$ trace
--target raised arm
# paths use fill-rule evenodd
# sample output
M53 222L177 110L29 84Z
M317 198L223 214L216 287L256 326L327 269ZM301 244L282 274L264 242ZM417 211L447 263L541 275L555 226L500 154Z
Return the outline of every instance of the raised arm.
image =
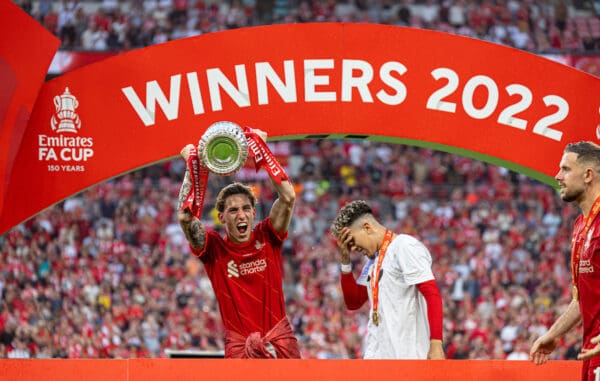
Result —
M293 186L288 180L283 180L280 185L271 179L273 186L278 194L278 198L273 203L270 213L270 218L274 228L278 232L283 233L287 231L289 227L293 213L296 195Z
M357 284L351 269L351 263L349 254L353 243L353 239L348 228L343 228L337 240L338 247L341 255L341 285L345 304L349 310L356 310L363 306L368 299L368 294L367 287L362 285Z
M288 180L282 180L280 184L276 182L271 175L271 182L279 197L274 202L270 211L269 217L274 228L277 232L282 233L286 232L289 227L293 213L296 197L295 191L292 183ZM267 132L257 129L252 129L262 140L266 142L267 136Z
M200 220L192 215L191 209L187 208L181 211L181 207L187 196L192 186L189 171L187 168L182 185L179 193L177 209L178 211L178 221L192 249L197 250L203 250L206 240L206 232L204 227ZM194 149L194 145L188 144L181 151L181 155L186 162L190 153Z

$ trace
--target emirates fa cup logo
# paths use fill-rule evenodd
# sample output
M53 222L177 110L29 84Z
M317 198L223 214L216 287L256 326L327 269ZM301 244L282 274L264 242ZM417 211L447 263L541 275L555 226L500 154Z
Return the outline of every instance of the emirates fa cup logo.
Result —
M54 102L56 109L56 113L52 116L51 123L52 130L61 133L66 132L77 133L77 130L81 128L81 120L75 110L79 105L76 97L70 93L68 87L66 87L64 93L61 95L54 96Z

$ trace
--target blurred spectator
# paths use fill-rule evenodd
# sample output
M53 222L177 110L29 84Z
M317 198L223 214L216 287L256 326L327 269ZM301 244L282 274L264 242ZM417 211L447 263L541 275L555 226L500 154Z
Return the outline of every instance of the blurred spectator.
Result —
M82 48L86 50L105 50L107 46L107 40L109 35L107 31L100 28L96 23L97 22L92 21L84 31L81 37L82 43Z

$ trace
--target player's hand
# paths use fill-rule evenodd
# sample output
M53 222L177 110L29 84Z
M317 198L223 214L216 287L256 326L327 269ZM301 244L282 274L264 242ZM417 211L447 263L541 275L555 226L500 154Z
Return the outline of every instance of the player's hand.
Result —
M341 264L350 264L350 259L349 254L352 249L354 245L354 240L350 232L350 228L345 227L341 231L337 241L338 245L341 255Z
M593 344L597 344L592 348L583 348L581 352L579 353L577 358L580 360L586 360L590 358L599 354L600 354L600 334L593 338L589 341Z
M178 210L177 212L177 216L180 223L181 224L186 224L190 222L194 219L191 211L189 207L182 210Z
M266 143L268 135L267 132L259 129L250 128L251 131L257 135Z
M530 351L530 360L537 365L545 363L548 359L550 354L556 347L559 341L558 339L552 339L544 335L535 341Z
M191 152L196 149L193 144L187 144L185 147L184 146L180 152L180 156L181 155L183 159L187 161L188 158Z
M445 354L443 348L442 341L440 340L435 340L435 339L430 341L430 348L428 352L427 359L440 360L446 359L445 358Z

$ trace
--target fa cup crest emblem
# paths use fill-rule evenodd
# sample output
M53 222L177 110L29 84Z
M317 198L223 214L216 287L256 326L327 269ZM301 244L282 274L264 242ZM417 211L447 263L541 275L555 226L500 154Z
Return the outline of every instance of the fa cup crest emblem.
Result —
M76 133L81 127L81 120L75 110L78 106L78 101L76 97L70 93L68 87L66 87L64 93L60 96L58 95L54 97L54 102L56 109L56 113L52 116L51 123L52 130L53 130L59 133L68 132Z

